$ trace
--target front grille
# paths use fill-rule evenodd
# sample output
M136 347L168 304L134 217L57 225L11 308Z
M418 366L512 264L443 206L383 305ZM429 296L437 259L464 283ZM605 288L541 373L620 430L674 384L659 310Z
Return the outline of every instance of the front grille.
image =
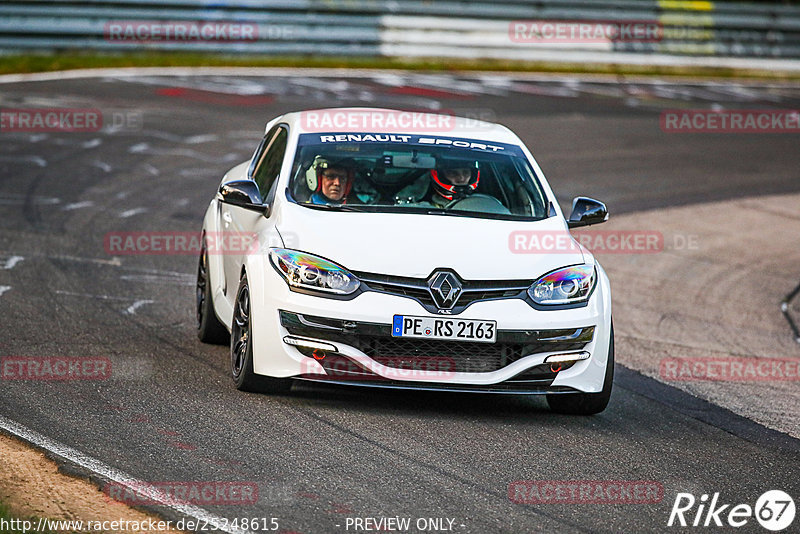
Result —
M430 279L423 279L408 277L391 276L360 272L353 273L364 284L365 289L415 299L429 311L436 312L438 308L431 295L429 288ZM468 281L464 280L462 284L462 291L453 309L453 313L459 313L471 304L479 301L512 298L525 298L525 292L531 286L532 280L512 280Z
M359 338L356 347L371 358L387 366L397 368L412 368L424 364L426 360L431 360L430 366L439 367L446 371L470 373L478 373L494 371L506 366L521 358L523 354L523 345L510 343L476 343L418 339L372 338Z
M369 288L375 291L401 296L413 298L425 304L434 305L433 300L426 286L406 285L393 284L374 280L364 280L359 275L355 275L363 282L367 282Z
M353 345L372 359L386 366L403 369L425 368L464 373L480 373L496 371L513 363L525 356L541 352L581 350L586 343L538 343L532 344L510 343L484 343L437 340L389 338L381 337L361 337L353 341Z

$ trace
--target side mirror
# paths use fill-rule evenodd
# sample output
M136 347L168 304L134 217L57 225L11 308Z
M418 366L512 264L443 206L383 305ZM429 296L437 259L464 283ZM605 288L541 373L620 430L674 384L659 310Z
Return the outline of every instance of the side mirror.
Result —
M576 197L573 201L573 205L572 212L567 222L569 228L573 228L597 224L604 222L608 219L608 211L604 203L587 197Z
M263 200L256 184L250 180L235 180L221 184L219 191L220 200L225 203L247 209L268 213L269 207L263 205Z

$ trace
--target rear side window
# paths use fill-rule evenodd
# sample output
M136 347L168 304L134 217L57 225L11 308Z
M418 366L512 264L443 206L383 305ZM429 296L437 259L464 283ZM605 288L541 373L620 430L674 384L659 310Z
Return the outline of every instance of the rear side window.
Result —
M256 161L252 177L256 183L261 194L262 198L266 199L275 181L278 177L284 157L287 145L288 132L284 126L278 126L276 129L265 137L265 148Z

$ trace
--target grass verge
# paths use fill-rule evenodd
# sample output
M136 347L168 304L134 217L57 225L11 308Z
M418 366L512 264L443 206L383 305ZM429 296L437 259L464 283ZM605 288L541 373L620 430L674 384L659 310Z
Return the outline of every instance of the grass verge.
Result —
M785 80L800 80L800 73L737 69L725 67L673 67L649 65L628 65L476 60L376 58L366 57L254 56L230 56L206 54L150 52L144 53L116 54L80 53L70 52L57 54L29 54L0 56L0 74L44 72L73 69L98 68L190 66L278 67L342 68L399 69L438 72L471 71L486 71L605 74L616 75L734 78L753 78Z

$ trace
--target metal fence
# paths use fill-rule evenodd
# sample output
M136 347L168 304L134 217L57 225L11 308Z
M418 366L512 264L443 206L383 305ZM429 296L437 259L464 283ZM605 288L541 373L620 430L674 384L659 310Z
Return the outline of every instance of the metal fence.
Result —
M578 53L588 57L612 53L646 60L648 55L772 58L800 58L800 7L775 4L722 3L699 0L539 0L462 1L410 0L88 0L80 2L62 0L0 2L0 52L84 50L113 51L167 50L243 54L416 57L490 58L516 60L552 60ZM196 28L205 24L217 25L206 35L155 35L154 27ZM644 38L616 35L609 28L648 25L659 31ZM246 37L229 35L245 28ZM581 26L586 32L583 36L576 34ZM564 30L566 38L554 33Z

